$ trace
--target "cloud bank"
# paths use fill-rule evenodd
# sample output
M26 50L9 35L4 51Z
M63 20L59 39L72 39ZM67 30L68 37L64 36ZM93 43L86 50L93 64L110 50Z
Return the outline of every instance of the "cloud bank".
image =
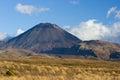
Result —
M27 14L30 15L34 13L38 12L42 13L40 12L45 12L50 10L50 8L39 7L41 8L31 5L24 5L20 3L18 3L15 8L16 8L17 11L23 14Z
M82 21L79 25L72 27L68 27L67 25L68 29L67 27L66 30L79 38L83 40L103 40L113 42L120 43L120 22L116 22L111 25L107 26L101 23L102 22L96 22L98 21L94 19L90 19L90 20L83 22Z
M118 43L120 43L120 21L115 22L109 25L110 24L106 25L101 22L99 22L95 19L89 19L89 20L82 22L79 23L81 24L74 26L65 26L65 29L72 34L76 36L82 40L102 40ZM111 14L113 15L115 19L120 19L120 10L117 9L117 7L111 7L107 12L107 16L106 16L108 19L111 15Z

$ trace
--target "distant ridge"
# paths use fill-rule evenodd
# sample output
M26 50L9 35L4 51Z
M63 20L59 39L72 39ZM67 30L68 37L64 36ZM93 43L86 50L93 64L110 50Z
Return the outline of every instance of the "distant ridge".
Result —
M99 40L91 40L89 41L84 41L78 44L77 47L77 48L79 55L86 56L91 56L95 57L99 59L120 59L120 45L115 43L108 42Z

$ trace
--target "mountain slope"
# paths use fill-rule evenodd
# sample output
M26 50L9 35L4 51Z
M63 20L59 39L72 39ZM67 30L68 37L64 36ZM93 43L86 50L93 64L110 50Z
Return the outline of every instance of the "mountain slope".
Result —
M22 49L18 49L8 48L10 49L0 50L0 58L15 58L18 57L16 58L22 57L33 56L37 55L37 54L29 50Z
M90 41L86 41L79 43L78 47L77 45L78 50L78 54L80 55L87 56L91 56L101 59L120 59L120 45L118 44L108 42L104 41L96 40L92 40Z
M45 23L41 23L37 25L30 29L24 33L8 41L6 47L14 48L25 49L31 50L35 52L42 53L68 53L71 51L67 50L72 47L72 46L77 44L77 43L82 41L80 40L76 37L65 31L55 24Z

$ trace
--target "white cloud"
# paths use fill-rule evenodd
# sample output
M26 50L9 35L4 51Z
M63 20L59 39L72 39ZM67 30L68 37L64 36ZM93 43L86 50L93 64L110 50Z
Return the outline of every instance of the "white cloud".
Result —
M6 33L0 33L0 41L6 40L5 41L10 39L21 34L25 32L24 30L20 29L19 28L16 32L16 34L12 35L10 35Z
M108 41L119 43L120 43L120 22L117 22L113 23L113 24L110 29L110 35L106 36L108 37L102 38Z
M41 8L33 6L34 5L24 5L20 3L19 2L16 6L16 10L20 12L20 13L27 14L31 15L32 14L36 12L45 12L50 10L50 8L46 8L42 7Z
M67 29L71 28L70 27L70 25L66 25L62 28Z
M24 30L20 29L18 29L15 36L17 36L25 32Z
M74 27L67 28L66 30L79 38L83 40L104 40L112 42L120 43L120 22L117 22L113 24L110 26L103 25L102 23L98 22L94 19L92 19L85 22L82 22L78 25Z
M115 18L116 18L120 19L120 10L118 11L117 12L115 16Z
M113 7L109 9L107 13L107 17L109 17L111 14L116 12L116 7Z
M113 7L109 9L107 13L107 17L108 17L112 14L116 15L115 16L115 18L120 19L120 10L117 9L117 7Z
M79 38L83 40L93 40L100 39L105 36L109 33L109 29L107 27L100 23L96 22L96 20L92 19L93 20L89 20L86 22L81 22L78 26L70 28L69 30L68 28L68 31L75 35Z
M6 39L8 35L5 33L0 33L0 41L5 40Z
M79 4L79 0L71 0L70 3L71 4L75 5Z

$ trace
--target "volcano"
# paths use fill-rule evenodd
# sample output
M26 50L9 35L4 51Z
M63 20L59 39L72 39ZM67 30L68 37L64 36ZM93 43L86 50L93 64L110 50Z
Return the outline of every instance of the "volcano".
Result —
M20 35L8 41L6 46L7 48L11 48L24 49L31 50L38 53L61 53L59 54L71 53L70 48L75 45L81 42L81 40L64 30L57 25L56 24L46 23L41 23L37 25Z

